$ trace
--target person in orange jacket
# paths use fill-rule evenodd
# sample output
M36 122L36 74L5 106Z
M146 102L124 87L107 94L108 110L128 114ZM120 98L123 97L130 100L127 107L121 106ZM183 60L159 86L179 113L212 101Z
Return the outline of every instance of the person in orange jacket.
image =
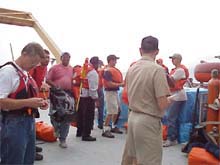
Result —
M167 116L168 128L167 139L163 144L164 147L167 147L178 144L177 138L178 136L178 128L177 130L178 122L178 118L182 108L181 107L183 106L187 99L187 96L185 91L183 87L187 80L189 76L189 72L185 65L181 65L182 57L180 54L176 53L169 57L172 61L172 62L175 67L176 68L173 68L168 76L167 76L170 87L171 95L168 99L172 100L172 104L169 106Z
M90 62L86 71L86 76L82 83L82 87L80 92L80 96L78 112L77 127L77 131L76 136L78 137L82 137L82 141L96 141L96 137L91 136L91 131L93 127L94 118L95 110L95 104L98 99L98 92L97 94L98 87L98 83L99 79L97 71L98 67L99 59L97 56L95 56L91 58L89 62Z
M107 110L107 114L104 125L104 129L102 135L104 137L110 138L114 138L114 135L110 132L122 134L123 132L119 130L120 129L115 126L115 122L117 119L120 105L119 104L118 92L119 88L120 87L124 85L123 80L122 74L121 74L120 70L115 67L116 63L119 58L114 55L109 55L107 58L108 65L104 71L103 78L103 83L105 92L106 106ZM112 121L112 128L108 125L110 125L110 121Z

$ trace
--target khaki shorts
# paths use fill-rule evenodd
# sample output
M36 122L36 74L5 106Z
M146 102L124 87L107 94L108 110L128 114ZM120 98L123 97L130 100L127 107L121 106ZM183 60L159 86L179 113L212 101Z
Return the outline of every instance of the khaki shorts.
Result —
M107 110L107 114L118 114L118 110L119 104L118 94L117 91L105 91L106 106Z

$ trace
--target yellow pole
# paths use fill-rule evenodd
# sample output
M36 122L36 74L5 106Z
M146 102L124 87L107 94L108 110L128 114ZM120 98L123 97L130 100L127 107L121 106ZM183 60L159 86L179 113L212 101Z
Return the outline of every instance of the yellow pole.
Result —
M81 78L80 76L81 80L79 89L79 93L81 93L82 88L83 84L83 81L86 77L86 75L88 67L88 60L90 59L86 58L84 63L83 66L81 73ZM80 99L80 95L77 101L76 107L76 111L78 111Z

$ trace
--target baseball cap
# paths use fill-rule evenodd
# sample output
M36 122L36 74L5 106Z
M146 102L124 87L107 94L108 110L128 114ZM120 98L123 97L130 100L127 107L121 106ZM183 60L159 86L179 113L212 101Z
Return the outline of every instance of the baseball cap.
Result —
M176 53L169 57L171 59L176 59L174 58L181 60L182 60L182 56L180 54Z
M107 61L109 62L111 60L115 60L120 59L120 58L114 55L110 55L108 56L107 57Z

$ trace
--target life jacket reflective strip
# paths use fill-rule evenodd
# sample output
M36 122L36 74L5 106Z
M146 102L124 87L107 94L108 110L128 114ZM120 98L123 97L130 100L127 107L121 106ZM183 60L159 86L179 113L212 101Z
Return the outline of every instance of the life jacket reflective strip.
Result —
M189 72L187 68L183 65L181 65L178 67L184 69L185 75L186 77L183 79L181 79L175 82L175 86L172 88L170 88L171 93L172 92L177 91L183 89L183 87L189 76ZM170 75L173 75L174 73L178 68L175 68L171 70Z
M122 74L119 69L118 69L114 67L109 67L105 69L104 72L105 74L106 71L110 72L110 73L112 77L112 82L118 83L122 83L123 82L123 78ZM108 81L103 78L103 84L105 88L112 88L108 86Z
M37 97L38 95L38 88L36 83L32 77L28 74L28 76L24 75L24 73L12 62L7 62L7 63L1 66L0 68L7 65L12 65L16 70L20 78L19 86L18 87L14 93L9 94L8 98L19 99L24 99L33 97ZM30 114L31 113L33 112L30 112L31 111L35 110L33 108L25 107L25 108L14 110L15 111L20 110L25 111L29 111ZM28 78L27 84L25 86L25 80Z

